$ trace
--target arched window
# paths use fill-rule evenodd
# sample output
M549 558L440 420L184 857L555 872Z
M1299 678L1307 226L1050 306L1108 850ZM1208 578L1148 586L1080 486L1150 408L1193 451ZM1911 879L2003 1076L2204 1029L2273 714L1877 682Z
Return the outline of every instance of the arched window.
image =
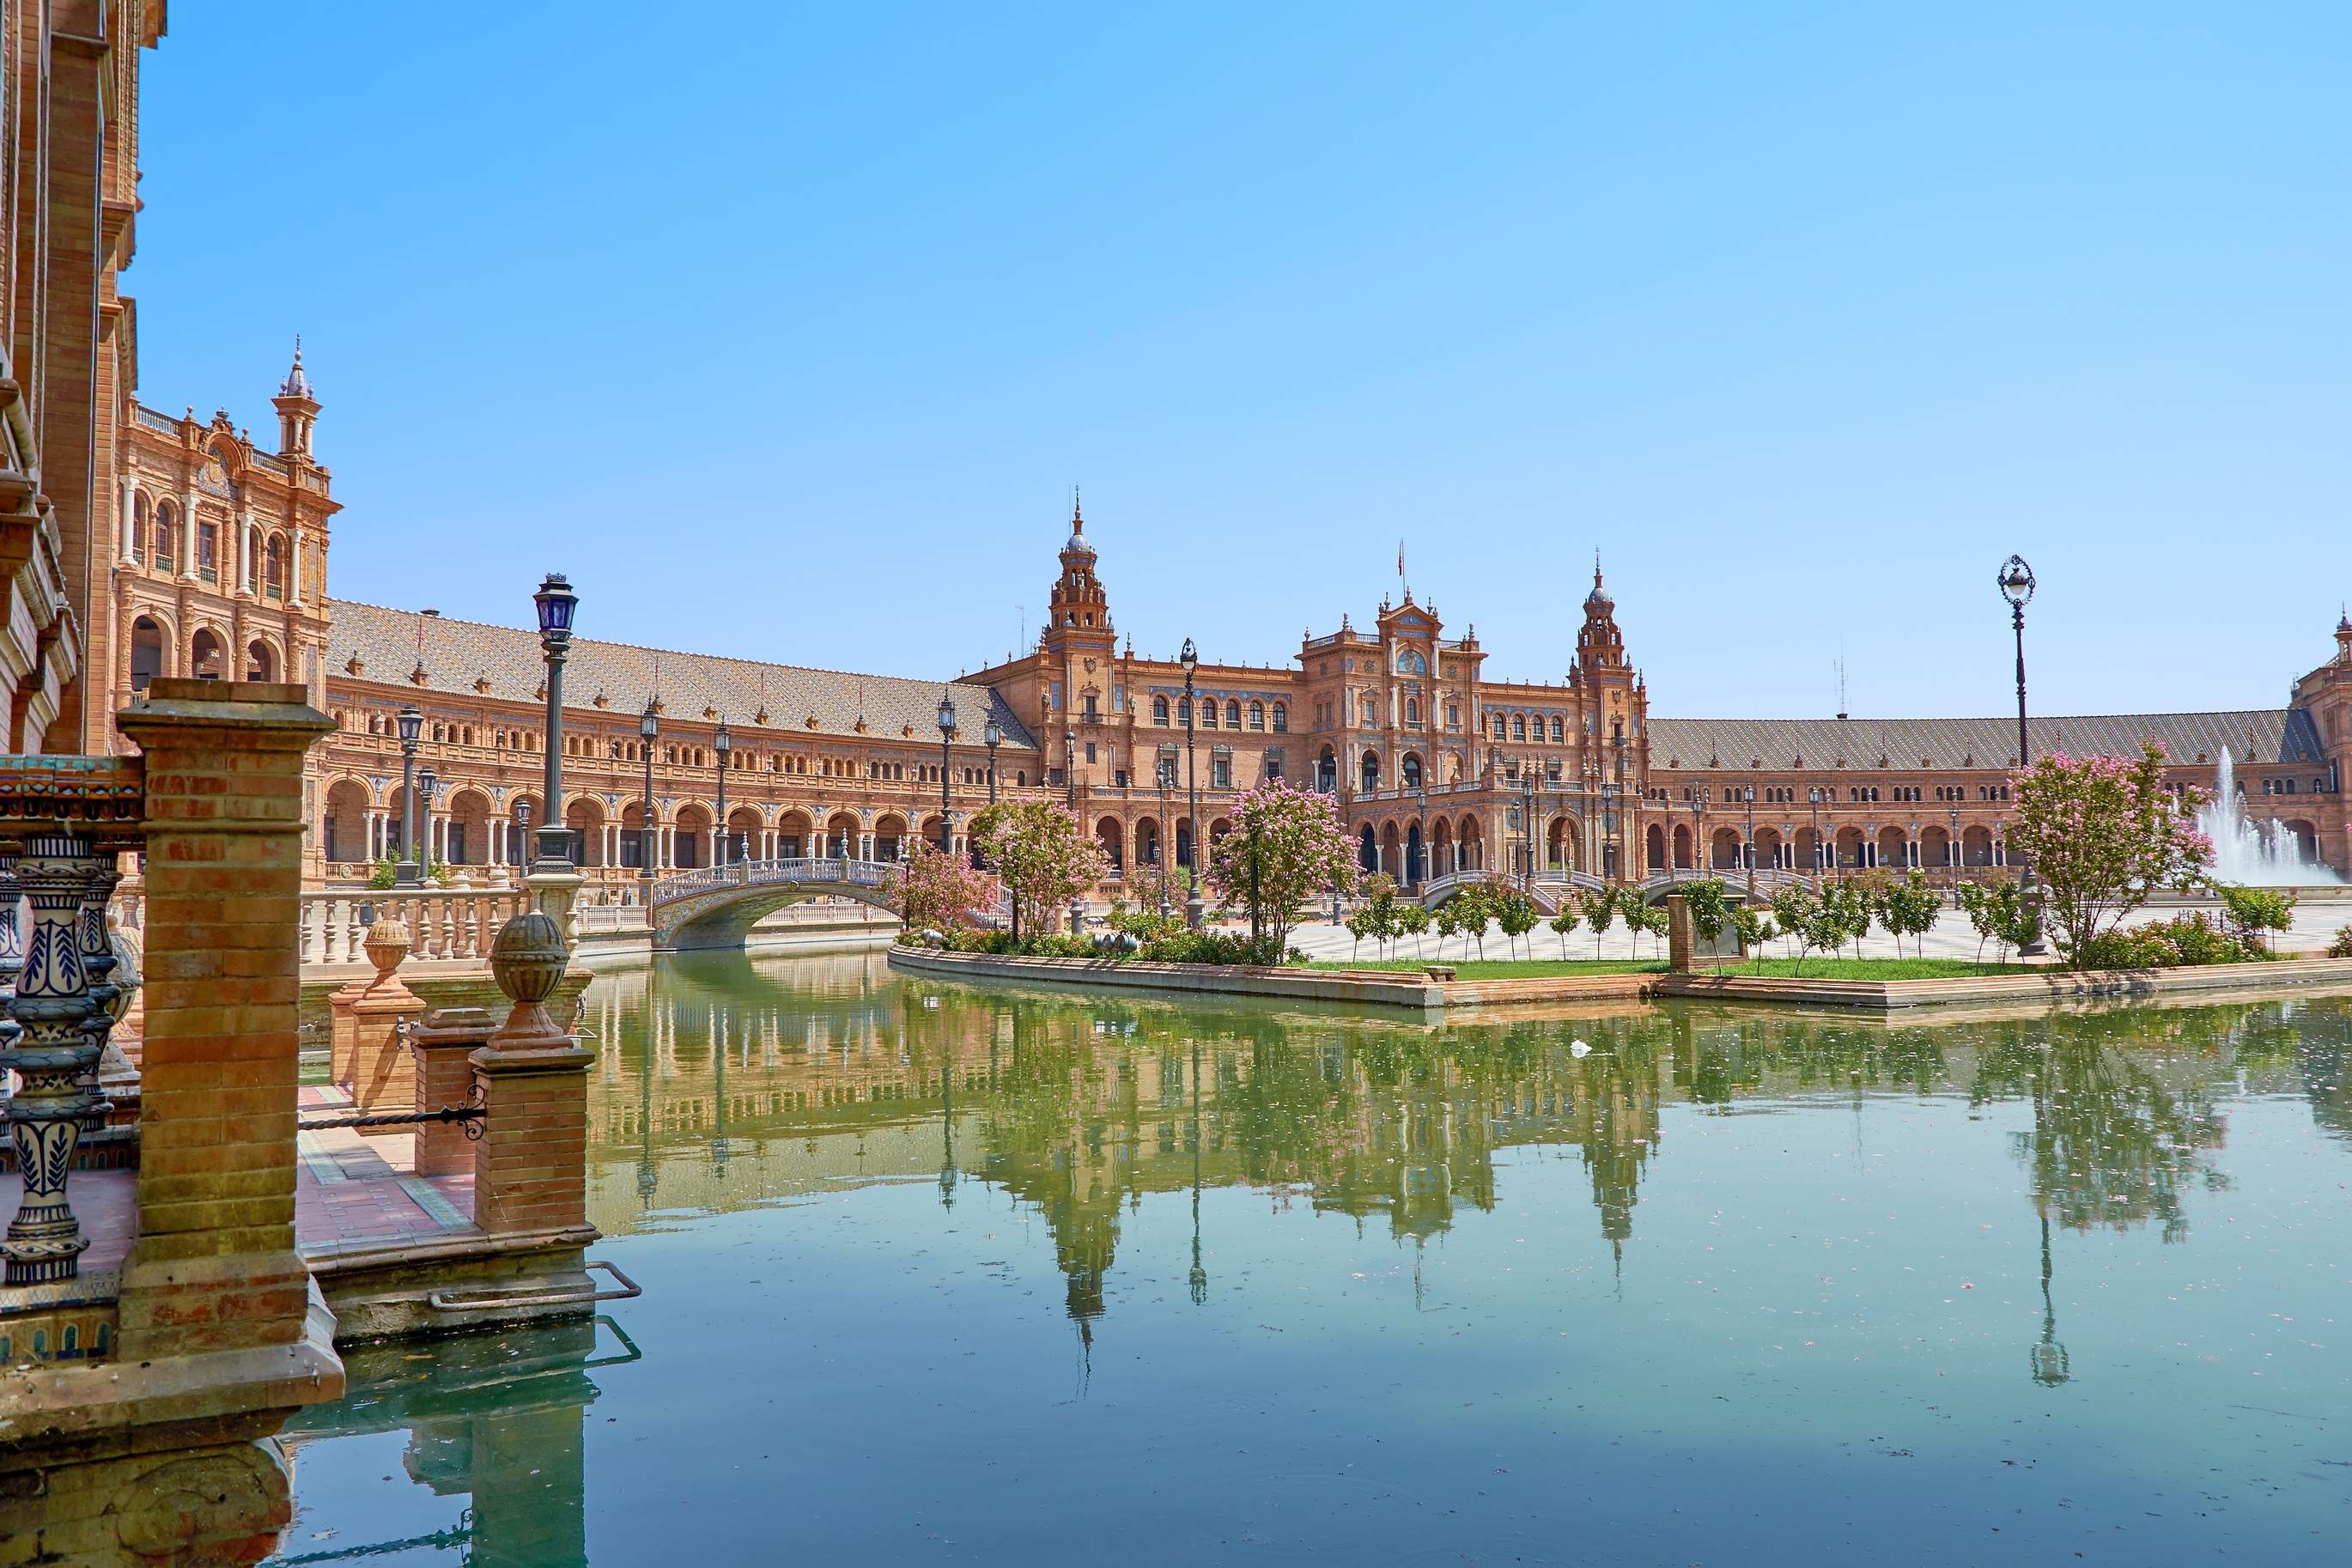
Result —
M1380 765L1378 754L1368 751L1361 759L1361 790L1368 795L1377 791L1380 773Z
M163 671L163 633L160 625L151 617L141 616L133 623L131 645L131 688L134 692L145 690L151 681Z
M1276 732L1287 732L1286 704L1277 701L1273 705L1272 717L1272 730Z
M217 581L217 545L218 527L216 521L200 517L196 526L195 560L199 576L205 581Z
M1511 723L1513 740L1523 740L1527 738L1526 723L1524 715L1514 715Z
M266 642L256 640L249 645L245 679L251 681L269 682L277 679L277 661L273 651Z
M264 552L264 591L267 597L278 598L284 597L286 576L286 541L283 535L273 534L268 537Z
M1164 696L1155 696L1152 700L1151 710L1154 725L1165 727L1170 724L1171 710L1169 701Z
M1497 713L1493 716L1494 738L1499 741L1507 739L1507 721L1505 715Z
M1419 705L1416 698L1408 697L1405 700L1405 722L1409 725L1418 725L1420 721Z
M1225 728L1238 730L1242 727L1241 706L1237 700L1229 700L1225 706Z
M1564 741L1564 730L1562 718L1555 714L1550 721L1550 739L1556 742Z
M1402 762L1402 773L1403 787L1410 789L1421 788L1423 782L1423 766L1421 758L1416 754L1408 753Z
M1265 727L1265 708L1262 702L1254 701L1249 708L1249 727L1254 731L1264 731Z
M135 492L129 529L129 544L133 561L143 563L147 560L148 538L151 518L150 503L144 492Z
M177 552L178 511L172 502L165 500L157 504L152 553L153 565L160 569L170 570L173 565Z
M1361 722L1368 727L1378 724L1378 708L1376 699L1367 692L1361 699Z

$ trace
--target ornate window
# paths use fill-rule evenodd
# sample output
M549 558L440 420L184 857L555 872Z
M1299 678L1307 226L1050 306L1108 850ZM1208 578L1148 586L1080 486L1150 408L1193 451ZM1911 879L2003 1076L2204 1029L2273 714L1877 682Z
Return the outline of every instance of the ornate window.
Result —
M1499 712L1493 715L1493 723L1494 738L1499 741L1507 739L1507 718Z
M151 508L144 492L134 493L129 532L130 552L134 561L144 563L147 559L149 524Z
M1238 731L1242 726L1241 706L1237 700L1228 700L1225 705L1225 728Z
M1511 720L1512 740L1527 740L1526 720L1524 715L1514 715Z
M1249 727L1254 731L1264 731L1265 727L1265 708L1262 702L1253 701L1249 709Z
M1276 732L1287 732L1286 704L1278 701L1273 704L1272 712L1272 730Z
M1550 739L1555 742L1562 742L1565 737L1562 719L1556 714L1550 721Z
M273 534L268 537L264 552L263 583L266 597L284 598L286 576L286 541L282 535Z
M173 566L177 552L178 510L171 501L159 502L156 509L152 554L152 563L157 568L168 570Z
M1418 726L1420 720L1419 705L1416 698L1408 697L1405 700L1405 723L1410 726Z
M1163 696L1155 696L1152 700L1151 708L1152 719L1155 725L1164 727L1169 725L1171 710L1168 700Z

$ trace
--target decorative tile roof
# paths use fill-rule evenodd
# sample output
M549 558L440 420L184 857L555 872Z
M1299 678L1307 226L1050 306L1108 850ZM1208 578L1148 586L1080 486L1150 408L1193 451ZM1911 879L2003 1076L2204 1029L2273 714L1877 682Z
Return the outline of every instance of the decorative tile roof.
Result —
M1978 719L1713 720L1653 718L1648 726L1651 769L1808 770L1829 768L1906 770L2011 767L2016 756L2016 721L2011 717ZM2326 754L2308 715L2296 709L2214 712L2126 715L2044 715L2031 718L2030 739L2036 753L2136 755L2144 739L2157 739L2174 763L2193 764L2201 757L2217 763L2225 746L2241 764L2317 763Z
M937 709L943 689L953 693L961 741L975 744L992 713L1011 747L1034 749L1036 743L1005 701L987 686L848 673L700 654L656 650L574 636L564 679L565 711L635 717L656 692L656 664L664 716L673 721L701 722L708 709L738 730L764 721L764 729L803 735L853 736L862 716L864 739L938 742ZM544 668L537 632L332 599L328 675L331 680L354 679L417 691L529 703L541 689ZM610 701L603 710L594 704L600 693Z

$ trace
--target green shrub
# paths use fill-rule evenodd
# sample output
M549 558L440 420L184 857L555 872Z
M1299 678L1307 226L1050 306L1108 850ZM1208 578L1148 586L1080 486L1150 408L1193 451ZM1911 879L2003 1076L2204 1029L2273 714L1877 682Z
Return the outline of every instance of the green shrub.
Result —
M2326 955L2332 957L2352 957L2352 924L2337 930L2330 945L2326 950Z
M2247 962L2264 956L2263 949L2223 930L2201 911L2179 916L2168 921L2102 932L2083 946L2080 966L2086 969L2133 969L2195 966Z
M1278 939L1269 934L1254 940L1245 933L1183 931L1147 944L1137 956L1153 962L1223 964L1281 965L1286 956Z

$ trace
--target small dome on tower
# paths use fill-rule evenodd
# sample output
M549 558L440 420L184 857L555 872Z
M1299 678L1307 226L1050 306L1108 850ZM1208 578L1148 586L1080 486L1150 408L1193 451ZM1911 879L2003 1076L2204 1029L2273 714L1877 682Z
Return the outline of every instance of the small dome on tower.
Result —
M279 389L279 396L314 399L313 390L302 364L300 343L298 335L291 366Z
M1596 559L1593 586L1584 601L1584 606L1588 612L1607 611L1613 608L1613 599L1603 587L1601 569Z
M1063 554L1082 556L1090 560L1095 559L1097 553L1083 535L1083 518L1077 499L1074 492L1073 524L1072 532L1063 550Z

